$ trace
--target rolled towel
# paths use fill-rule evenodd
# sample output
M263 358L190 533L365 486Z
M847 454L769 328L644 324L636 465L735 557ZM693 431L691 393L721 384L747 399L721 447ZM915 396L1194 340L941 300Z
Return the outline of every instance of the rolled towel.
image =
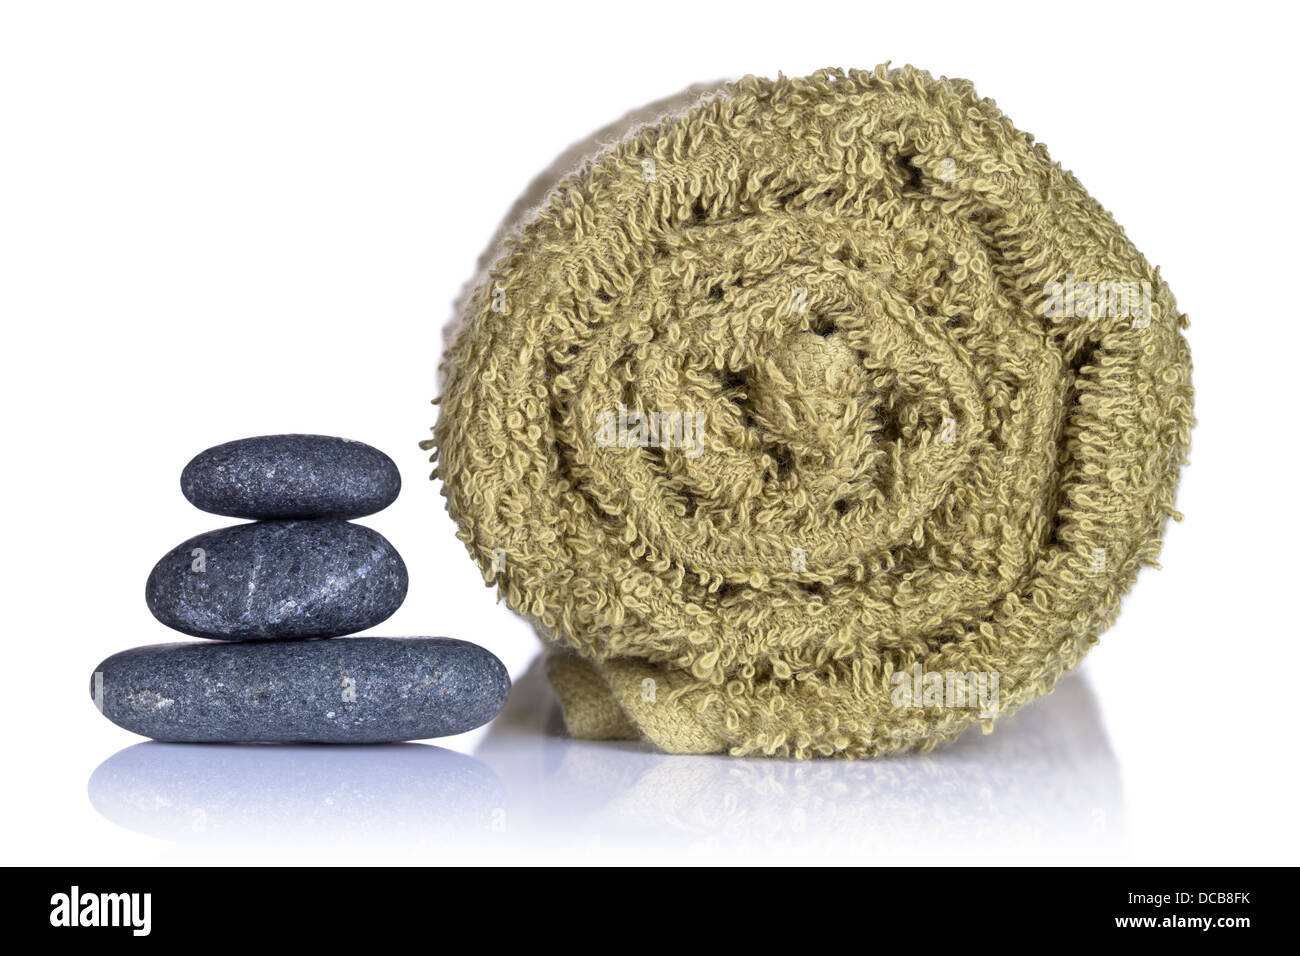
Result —
M1141 565L1155 562L1193 426L1189 353L1174 296L1109 214L969 82L880 67L873 72L826 70L801 79L742 79L635 130L564 178L504 241L462 308L442 369L441 408L431 443L448 509L485 576L554 648L548 670L572 733L583 738L645 738L667 752L859 757L930 748L1048 692L1112 622Z

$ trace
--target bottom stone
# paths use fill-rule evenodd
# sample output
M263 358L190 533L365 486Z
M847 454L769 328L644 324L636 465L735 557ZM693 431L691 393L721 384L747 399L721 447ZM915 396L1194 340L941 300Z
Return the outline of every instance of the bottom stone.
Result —
M494 654L475 644L447 638L344 637L329 639L226 643L177 643L141 647L115 654L99 665L91 679L91 695L106 717L127 730L164 742L264 742L379 743L432 738L463 733L490 721L502 708L510 690L509 674Z

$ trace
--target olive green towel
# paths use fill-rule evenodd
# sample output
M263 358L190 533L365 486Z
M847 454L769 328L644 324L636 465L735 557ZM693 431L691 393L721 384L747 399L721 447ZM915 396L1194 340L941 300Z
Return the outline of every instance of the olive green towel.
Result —
M968 82L879 67L873 72L826 70L803 79L744 79L635 131L562 180L505 243L465 304L445 360L434 456L449 510L484 576L556 648L548 667L571 733L584 738L645 738L668 752L862 756L929 748L1051 690L1112 622L1141 565L1155 562L1193 426L1189 355L1173 294L1108 213Z

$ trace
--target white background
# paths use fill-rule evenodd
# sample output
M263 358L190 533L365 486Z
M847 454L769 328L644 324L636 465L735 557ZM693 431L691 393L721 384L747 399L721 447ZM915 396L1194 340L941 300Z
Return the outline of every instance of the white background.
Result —
M0 11L0 318L4 356L3 524L3 861L48 864L387 860L853 860L890 863L978 861L1295 862L1296 313L1294 28L1278 5L1229 4L1211 16L1191 6L1025 4L703 3L227 3L8 3ZM1148 569L1078 676L989 735L929 756L845 765L661 757L627 745L573 744L543 731L546 701L519 685L519 719L430 747L335 749L132 747L140 742L96 713L86 687L96 662L122 648L172 639L143 604L144 579L157 557L186 537L229 522L191 509L179 493L178 471L200 449L238 436L293 431L346 435L384 448L400 464L406 488L394 507L367 520L401 550L411 571L411 596L380 633L443 634L485 643L520 677L539 648L530 631L496 603L454 535L416 443L428 435L441 328L485 244L516 196L562 149L631 109L703 80L839 66L869 68L886 59L973 80L1114 213L1190 314L1199 425L1178 501L1188 519L1168 529L1160 572Z

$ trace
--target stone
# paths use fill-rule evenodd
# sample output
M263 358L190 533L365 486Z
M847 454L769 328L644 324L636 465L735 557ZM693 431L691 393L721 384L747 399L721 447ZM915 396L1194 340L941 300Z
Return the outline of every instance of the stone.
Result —
M408 572L399 554L383 536L369 528L339 520L257 522L232 526L193 537L170 551L154 566L146 586L146 602L158 621L191 636L229 640L247 640L337 636L371 628L391 616L406 598Z
M473 643L438 637L349 637L340 639L239 643L178 643L141 647L118 653L102 662L91 677L91 695L106 717L127 730L165 742L379 743L426 739L463 733L490 721L503 707L511 685L505 666L489 651Z
M209 448L192 459L182 472L181 485L184 496L199 509L224 516L255 519L353 518L375 513L390 505L397 498L402 482L396 465L387 455L364 443L329 436L288 434L247 438Z

